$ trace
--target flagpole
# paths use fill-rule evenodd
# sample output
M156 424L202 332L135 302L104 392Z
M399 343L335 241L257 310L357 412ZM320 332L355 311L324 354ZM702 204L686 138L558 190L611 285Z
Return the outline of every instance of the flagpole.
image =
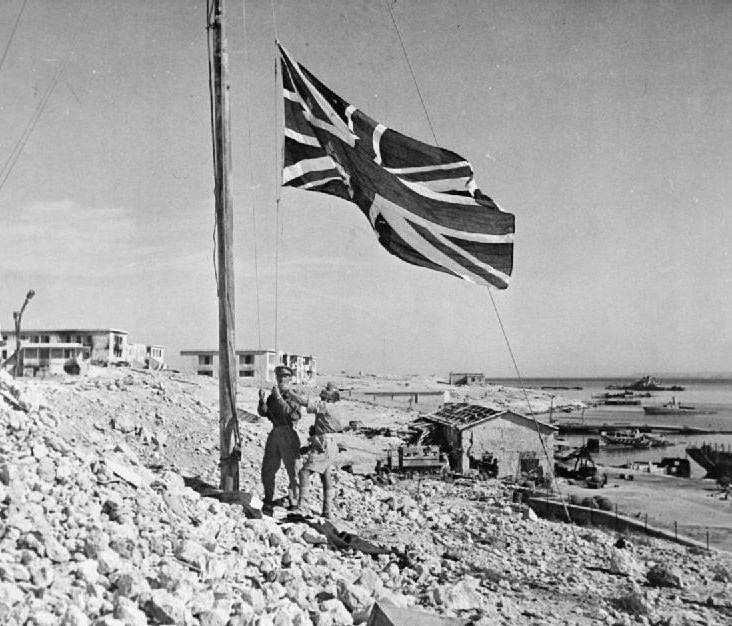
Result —
M220 488L226 491L239 490L239 465L240 447L238 439L238 421L236 411L236 377L235 348L233 226L233 196L230 184L231 161L230 120L227 41L225 27L225 0L214 0L215 6L211 25L213 40L213 86L214 130L215 205L218 271L219 335L219 423L220 445Z

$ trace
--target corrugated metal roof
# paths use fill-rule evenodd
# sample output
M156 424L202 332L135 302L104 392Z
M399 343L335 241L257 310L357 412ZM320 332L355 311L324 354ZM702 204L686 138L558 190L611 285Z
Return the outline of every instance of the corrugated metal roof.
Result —
M448 422L458 426L464 426L493 416L501 412L495 409L481 405L466 403L448 403L430 416L442 418L442 421Z
M467 429L484 422L501 417L513 422L523 424L530 428L534 428L538 426L541 431L550 432L556 430L555 426L509 410L500 410L482 405L467 403L447 403L436 412L420 418L429 422L438 423L461 430Z

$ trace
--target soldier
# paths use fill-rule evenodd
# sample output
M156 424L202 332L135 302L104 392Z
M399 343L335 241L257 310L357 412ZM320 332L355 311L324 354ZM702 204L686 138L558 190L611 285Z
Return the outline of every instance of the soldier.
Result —
M315 413L315 421L310 430L309 446L305 462L299 474L300 482L300 494L298 508L301 514L306 514L310 478L313 473L320 474L323 487L323 504L322 515L327 519L331 519L333 503L333 491L331 473L331 467L337 451L337 444L333 441L332 433L342 430L342 426L335 403L339 400L339 395L333 384L329 382L327 388L320 393L321 400L309 399L307 403L307 413Z
M290 507L294 508L297 504L298 492L298 484L295 466L300 451L300 440L294 428L300 418L300 407L306 404L291 388L291 384L293 373L291 368L282 365L275 368L276 384L265 401L265 391L260 388L259 395L258 413L272 422L273 427L268 436L265 446L261 475L264 491L263 513L270 515L273 514L275 482L275 475L283 462L289 478L288 494Z

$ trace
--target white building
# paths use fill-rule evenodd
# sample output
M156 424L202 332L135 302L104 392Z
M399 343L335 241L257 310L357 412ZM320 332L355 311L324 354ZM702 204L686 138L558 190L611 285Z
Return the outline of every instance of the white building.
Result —
M73 329L21 330L20 337L20 371L22 376L32 376L63 373L65 358L62 354L73 353L73 359L80 367L83 372L89 364L105 366L135 364L141 367L156 369L164 368L164 348L159 345L135 344L128 341L128 332L120 329ZM0 338L0 366L7 370L14 371L16 358L16 330L2 331Z
M317 376L316 359L313 355L301 355L279 351L261 349L263 350L235 350L235 359L237 370L237 376L241 378L252 378L260 382L271 382L275 381L274 370L277 365L286 365L293 369L293 378L298 382L314 382ZM179 351L183 361L183 370L189 373L207 376L217 377L219 369L218 350L190 349Z

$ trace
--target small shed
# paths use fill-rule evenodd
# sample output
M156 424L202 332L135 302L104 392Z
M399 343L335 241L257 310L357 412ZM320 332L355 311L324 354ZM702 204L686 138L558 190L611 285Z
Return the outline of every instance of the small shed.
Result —
M485 374L478 372L471 373L467 372L449 372L449 384L452 385L462 386L466 385L471 386L482 386L485 382Z
M500 478L530 474L537 476L550 476L556 427L510 410L499 410L481 405L466 403L448 403L435 413L420 418L432 425L431 440L448 449L452 469L465 474L470 468L488 472Z

